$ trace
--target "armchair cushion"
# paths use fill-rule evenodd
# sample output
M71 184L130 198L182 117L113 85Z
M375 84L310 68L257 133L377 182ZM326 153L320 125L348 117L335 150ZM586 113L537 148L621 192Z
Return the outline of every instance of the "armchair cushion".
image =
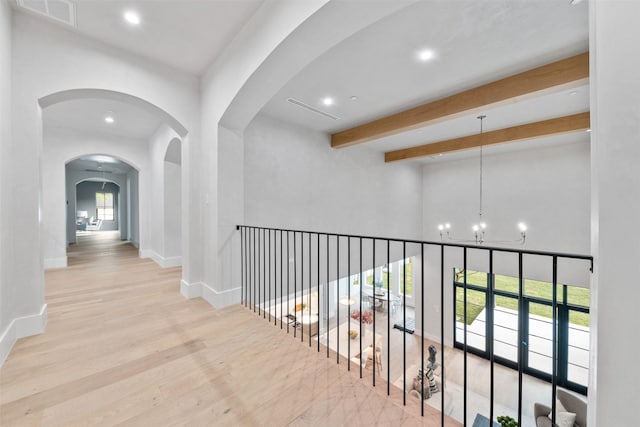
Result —
M586 421L587 413L587 406L586 401L580 397L563 389L557 388L557 398L561 405L556 404L556 423L560 426L564 426L561 422L564 417L560 417L561 412L575 414L575 421L571 424L567 424L576 427L587 427ZM534 415L537 427L552 427L552 423L550 418L551 408L545 405L538 403L534 403Z

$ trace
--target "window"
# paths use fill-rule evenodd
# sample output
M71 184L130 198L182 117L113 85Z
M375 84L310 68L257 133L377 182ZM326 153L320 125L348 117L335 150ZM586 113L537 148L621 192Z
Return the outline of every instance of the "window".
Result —
M113 193L96 192L96 215L97 219L102 220L114 221L114 208Z
M465 272L456 268L454 272L455 306L455 318L454 339L456 348L464 348L466 328L466 343L470 352L488 358L489 343L493 340L495 361L499 363L517 369L518 353L522 350L521 356L525 373L547 380L551 380L552 367L553 305L553 284L546 282L524 279L522 300L519 300L519 279L514 277L471 271ZM581 393L586 394L588 382L590 325L589 310L590 291L586 289L558 283L556 292L557 302L557 325L558 359L557 380L559 385ZM525 348L517 346L520 339L525 343ZM493 283L493 296L487 286Z

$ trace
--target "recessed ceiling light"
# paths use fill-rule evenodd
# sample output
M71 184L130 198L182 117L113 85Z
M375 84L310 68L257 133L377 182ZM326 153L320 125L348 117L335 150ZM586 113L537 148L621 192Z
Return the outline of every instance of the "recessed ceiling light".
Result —
M141 21L139 16L136 12L132 11L126 11L124 14L124 19L129 23L133 25L139 25Z
M572 96L577 94L577 91L573 90L574 91L570 91L569 94L570 95Z
M329 97L324 97L322 101L323 105L328 106L330 106L334 104L334 102L333 98Z
M582 2L584 0L570 0L570 5L576 5Z
M115 121L115 120L112 114L107 114L109 115L105 116L104 121L109 124L113 124Z
M358 99L358 97L354 95L355 96L351 96L350 99L350 100L354 101Z
M434 58L435 54L433 50L429 49L420 50L417 54L418 59L422 62L426 62Z

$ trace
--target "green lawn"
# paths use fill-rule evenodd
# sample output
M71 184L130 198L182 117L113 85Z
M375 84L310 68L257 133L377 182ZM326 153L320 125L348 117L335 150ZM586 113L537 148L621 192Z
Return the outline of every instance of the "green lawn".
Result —
M496 296L496 305L517 311L519 306L517 298L519 290L518 278L509 276L496 275L495 282L495 288L513 294L515 298ZM485 304L485 293L467 289L467 324L471 324L484 308ZM524 295L552 301L552 284L545 282L525 279L524 290ZM590 295L591 290L567 285L567 299L570 304L580 306L589 307ZM487 273L470 271L467 275L467 283L483 287L487 286ZM548 318L552 318L552 307L538 304L530 304L530 313ZM570 311L570 323L589 327L589 314ZM458 321L463 321L463 289L458 288L456 298L456 313ZM557 291L558 302L563 302L563 286L558 284ZM456 279L460 282L464 281L462 275L458 274Z

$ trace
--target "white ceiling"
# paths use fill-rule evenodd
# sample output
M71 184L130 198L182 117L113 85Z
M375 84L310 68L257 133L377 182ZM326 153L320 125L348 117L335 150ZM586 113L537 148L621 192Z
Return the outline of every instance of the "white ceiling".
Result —
M264 114L314 130L333 133L504 77L580 53L588 50L588 5L585 1L574 6L563 0L457 0L453 1L420 1L376 23L356 34L315 60L287 84L262 110ZM589 110L589 89L584 85L572 95L567 91L485 111L485 130L491 130ZM432 125L365 144L372 149L383 152L479 132L479 124L475 114ZM287 102L287 98L294 98L341 119L333 120ZM416 60L417 51L426 48L436 51L435 59L425 63ZM321 104L325 96L333 97L335 104L328 107ZM551 138L558 143L569 142L573 136ZM517 149L516 145L508 144L498 150Z
M162 123L160 118L136 106L115 100L95 99L78 99L52 105L43 110L43 121L45 129L49 127L67 128L87 133L105 133L120 137L145 141L149 139ZM115 122L111 124L106 123L104 119L109 112L112 112Z
M194 75L201 75L239 31L264 0L130 0L126 1L114 0L75 0L77 32L124 50L159 62ZM129 10L135 11L141 16L141 24L135 28L123 20L123 13ZM43 0L29 0L36 3Z

